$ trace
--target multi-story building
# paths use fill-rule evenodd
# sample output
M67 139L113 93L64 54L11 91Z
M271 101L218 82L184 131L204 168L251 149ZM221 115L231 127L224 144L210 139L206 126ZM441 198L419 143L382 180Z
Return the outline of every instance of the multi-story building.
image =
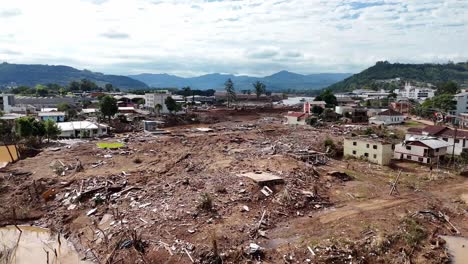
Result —
M156 112L159 111L159 113L169 113L169 111L166 106L165 101L167 97L171 96L170 92L165 91L164 92L156 93L146 93L145 96L145 108L149 109ZM158 111L158 107L159 105L160 109Z
M404 87L403 89L399 89L397 93L398 97L411 99L419 101L423 101L429 98L430 98L434 97L435 91L435 90L430 88L424 87L418 87L412 86L410 82L406 82Z
M466 90L462 90L461 93L459 93L455 95L454 96L456 103L456 110L454 114L459 115L463 113L468 113L468 93Z
M457 130L449 128L445 126L427 126L424 128L409 128L405 137L407 141L415 138L428 137L432 137L446 142L453 147L448 150L449 154L460 155L464 149L468 148L468 131L459 129Z
M12 109L13 106L15 106L15 99L14 95L4 94L3 93L0 97L0 111L2 111L6 113L10 113Z
M381 139L376 139L364 137L353 137L344 139L344 155L359 158L364 158L371 162L382 165L388 165L392 159L393 155L394 144L388 141Z
M451 144L445 141L438 139L434 137L422 137L418 138L411 138L395 146L394 157L395 159L415 161L417 162L430 164L437 163L440 159L442 157L446 155Z

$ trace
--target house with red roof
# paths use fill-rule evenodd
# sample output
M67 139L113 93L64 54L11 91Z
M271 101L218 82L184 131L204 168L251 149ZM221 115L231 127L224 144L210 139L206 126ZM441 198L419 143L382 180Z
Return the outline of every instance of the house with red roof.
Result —
M452 146L448 148L448 153L451 154L460 155L463 150L468 147L468 131L459 129L455 130L446 126L427 126L423 128L409 128L405 137L408 140L412 138L418 138L422 136L428 136L433 137L446 142Z
M285 117L287 118L287 124L290 125L306 125L306 120L311 116L309 113L297 112L288 112Z

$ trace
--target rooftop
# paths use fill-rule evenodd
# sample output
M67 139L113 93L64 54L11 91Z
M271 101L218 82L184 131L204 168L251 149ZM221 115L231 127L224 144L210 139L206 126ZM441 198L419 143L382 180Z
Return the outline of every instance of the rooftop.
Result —
M40 112L39 111L38 116L42 117L40 116L65 116L65 112Z
M388 109L379 113L377 114L380 116L402 116L403 114L392 109Z
M455 136L455 130L445 126L427 126L423 128L410 128L406 131L411 134L420 135L424 135L440 137L454 138ZM456 137L459 138L468 138L468 131L458 129L456 132Z
M97 129L100 127L108 127L105 125L101 124L97 124L87 121L75 121L71 122L67 122L57 123L57 124L62 131L70 131L86 129L88 130L91 129Z

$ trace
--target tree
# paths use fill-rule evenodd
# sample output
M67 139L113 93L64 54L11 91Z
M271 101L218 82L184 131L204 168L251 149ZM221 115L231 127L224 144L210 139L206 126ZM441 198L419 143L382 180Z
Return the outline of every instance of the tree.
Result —
M311 112L317 115L318 115L322 114L324 109L321 107L316 105L312 107Z
M68 88L69 90L73 92L74 91L79 91L80 89L80 83L77 81L73 81L69 83Z
M325 90L318 96L313 100L316 101L325 101L326 105L326 107L333 107L337 105L337 100L335 96L331 90L327 89L328 90Z
M45 134L45 128L43 123L38 121L33 117L22 117L15 120L15 131L18 137L24 139L28 140L33 139L37 139L40 144L42 138Z
M252 84L255 90L256 95L257 97L257 101L261 95L261 94L266 92L266 85L259 81L256 81L256 82Z
M450 81L443 83L439 84L435 93L435 95L449 94L453 95L457 93L458 91L458 85L456 82L452 81Z
M99 87L95 84L95 83L91 81L86 79L82 79L80 85L80 90L83 91L90 91L94 90Z
M71 107L69 104L65 103L61 103L57 106L57 110L61 112L65 112L66 115L68 119L71 119L77 116L77 112L75 108Z
M36 85L35 88L36 92L36 96L44 97L47 96L49 91L48 90L46 86L42 85Z
M108 92L112 92L113 90L113 85L110 83L109 83L105 85L105 91Z
M100 111L104 117L108 117L109 123L110 121L112 116L114 116L118 111L117 100L111 96L107 95L101 98L99 105L100 109Z
M61 131L61 130L55 122L51 120L46 120L45 122L44 120L44 125L45 135L48 143L50 141L50 139L54 139L58 137L60 135Z
M165 104L170 113L177 112L181 110L181 106L170 96L165 99Z
M236 98L236 94L235 90L234 85L231 79L229 78L225 83L225 88L227 99L227 106L229 109L231 102L233 102Z
M158 116L160 116L161 112L161 111L163 107L161 104L156 104L155 107L157 115Z
M422 104L423 109L427 111L428 109L432 108L440 110L447 112L456 108L456 103L453 99L453 95L447 94L442 94L429 99L426 99Z

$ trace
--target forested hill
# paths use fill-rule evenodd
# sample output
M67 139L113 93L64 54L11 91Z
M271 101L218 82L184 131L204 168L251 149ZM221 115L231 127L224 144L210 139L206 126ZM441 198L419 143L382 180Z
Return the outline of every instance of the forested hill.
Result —
M78 81L82 79L86 79L96 83L97 85L102 86L108 83L112 84L114 87L124 89L143 89L149 87L144 83L126 76L114 75L109 75L93 72L86 70L79 70L71 67L65 66L35 65L1 63L0 66L0 88L11 85L15 85L34 86L38 84L44 84L42 85L53 83L53 84L66 85L72 81Z
M461 85L468 83L468 63L429 64L411 64L391 63L384 61L386 62L378 62L373 66L361 72L334 84L327 88L336 92L349 91L366 87L378 88L378 80L386 80L396 78L400 78L403 80L409 80L421 82L426 82L435 84L451 80L456 82Z

